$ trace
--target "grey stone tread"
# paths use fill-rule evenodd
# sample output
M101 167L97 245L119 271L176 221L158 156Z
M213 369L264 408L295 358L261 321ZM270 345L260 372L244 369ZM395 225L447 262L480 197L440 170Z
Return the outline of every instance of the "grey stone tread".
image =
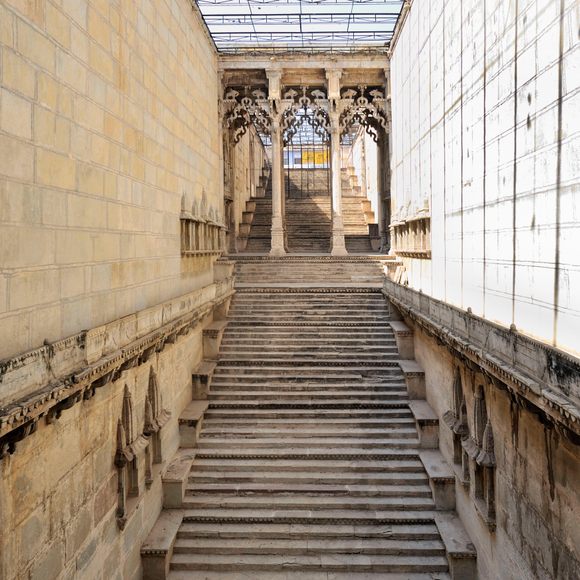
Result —
M179 529L179 537L243 538L269 538L273 539L294 538L388 538L407 539L440 539L439 530L435 524L421 524L361 525L333 524L329 525L301 524L256 524L200 523L184 522Z
M361 484L335 485L328 483L259 483L250 482L240 483L188 483L186 492L195 495L205 493L247 494L251 493L312 494L345 495L352 495L352 497L399 497L431 497L431 490L427 484L419 485L404 485L400 482L390 485Z
M195 466L189 475L189 481L194 483L207 482L226 484L230 481L239 484L250 482L261 482L266 481L271 483L282 482L281 485L293 485L304 483L317 483L326 485L341 484L348 486L358 486L362 484L370 485L374 484L409 485L428 484L428 477L423 473L404 472L394 473L372 472L363 473L332 473L311 471L284 473L266 470L266 466L256 466L256 471L250 475L239 471L208 471L196 471Z
M417 459L390 459L382 461L372 460L353 460L333 459L329 458L323 462L318 458L294 459L279 457L252 459L241 456L234 458L229 457L210 458L197 456L194 463L192 474L199 469L207 469L228 471L234 468L239 472L244 471L249 471L253 473L262 469L274 469L280 472L288 472L296 473L301 469L311 468L316 473L322 471L328 472L330 470L340 476L344 473L365 473L418 472L426 476L423 466L417 454Z
M380 419L363 417L359 418L295 418L281 426L279 421L268 419L237 417L226 419L206 419L204 424L207 430L225 428L246 428L254 430L258 428L290 430L315 427L324 427L325 430L332 429L342 429L355 427L381 429L396 425L407 426L413 429L414 425L412 417L403 416L405 417L392 417L388 419Z
M200 452L213 448L223 448L238 449L239 446L247 448L262 448L266 447L273 450L277 448L292 449L307 449L311 451L322 446L330 446L337 450L347 448L357 452L363 452L370 449L378 449L383 450L386 443L385 439L347 438L307 438L306 442L296 438L291 439L259 438L251 438L240 439L234 442L229 438L222 439L215 437L209 438L201 437L198 442ZM418 440L412 436L408 438L393 438L388 440L388 445L393 448L404 447L418 447Z
M393 398L405 398L407 393L403 390L393 391L389 393L381 392L376 393L365 391L352 390L346 393L341 392L312 390L307 392L301 392L278 390L278 398L282 400L285 398L293 398L313 400L320 399L341 399L345 398L349 399L358 398L364 399L368 398L389 400ZM239 391L235 392L218 390L214 388L211 392L212 398L230 398L232 401L240 398L253 398L262 399L263 397L276 396L275 392L263 391L258 392L252 391Z
M415 539L410 541L406 540L383 538L378 539L374 538L324 539L255 539L247 538L242 541L238 539L190 538L182 538L178 537L174 546L174 553L182 553L186 551L190 553L213 554L264 554L279 555L284 554L315 555L319 553L331 553L381 555L406 555L417 553L424 555L443 555L445 549L441 540L429 540Z
M345 573L335 572L310 572L306 578L303 571L290 571L286 572L272 571L263 572L258 570L227 572L222 570L217 572L198 570L199 571L189 570L185 571L171 571L168 576L168 580L450 580L450 576L446 573L404 573L360 572L349 571Z
M394 434L400 435L405 434L416 436L416 429L387 425L380 429L356 429L352 428L346 433L339 430L341 428L333 429L327 429L326 426L316 429L311 428L298 430L294 430L282 427L270 429L262 427L258 430L255 428L225 427L215 428L210 428L206 425L202 432L202 437L215 436L220 437L226 433L238 436L248 436L250 437L279 436L302 437L314 437L325 436L336 437L338 433L342 437L376 437L380 439L390 437Z
M221 507L242 509L256 507L262 509L273 504L272 509L281 510L305 509L314 510L332 509L347 510L371 510L380 508L387 509L424 510L432 509L434 505L431 498L406 497L382 497L378 498L368 497L344 497L336 496L284 495L273 497L267 494L256 494L251 496L229 495L197 496L187 496L184 500L184 505L188 508L198 507L203 508Z
M442 556L420 556L416 554L412 556L378 556L351 554L284 555L209 555L189 554L174 554L172 561L172 569L188 569L191 565L194 569L198 566L212 570L230 569L237 571L243 567L248 567L254 570L278 570L290 567L307 571L319 569L330 570L355 570L396 571L403 572L409 569L429 571L448 571L448 564L446 558Z

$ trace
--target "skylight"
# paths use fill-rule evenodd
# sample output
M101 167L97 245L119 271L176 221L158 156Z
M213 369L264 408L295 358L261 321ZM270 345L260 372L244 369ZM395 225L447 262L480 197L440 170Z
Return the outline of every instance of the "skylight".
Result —
M367 48L385 49L390 41L404 0L196 0L198 6L219 51L226 53L245 51L263 51L267 52L286 51L350 51Z

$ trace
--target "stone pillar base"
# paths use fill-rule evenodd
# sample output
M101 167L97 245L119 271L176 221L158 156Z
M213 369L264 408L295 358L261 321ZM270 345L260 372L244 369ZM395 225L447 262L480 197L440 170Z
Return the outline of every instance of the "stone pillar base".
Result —
M345 241L344 228L341 215L333 215L333 221L332 226L331 255L340 256L348 255L348 253L345 245Z
M281 217L274 217L273 220L271 232L271 246L270 255L275 256L282 256L286 254L285 247L285 240L284 229L282 225L282 221Z

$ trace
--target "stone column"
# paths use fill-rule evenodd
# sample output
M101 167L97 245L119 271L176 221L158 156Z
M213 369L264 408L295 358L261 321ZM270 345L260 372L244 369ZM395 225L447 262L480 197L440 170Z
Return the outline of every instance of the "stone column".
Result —
M390 253L392 242L390 234L391 210L391 175L390 164L391 160L390 147L391 129L390 86L390 68L385 68L385 82L384 87L386 103L387 125L387 130L383 133L379 150L379 163L385 165L381 169L381 189L379 203L380 213L379 224L381 239L380 252L385 253Z
M270 111L271 115L272 165L272 218L271 241L271 249L270 254L274 256L280 256L285 255L284 215L283 210L282 155L282 133L279 110L281 97L280 88L281 71L268 71Z
M331 130L331 164L332 186L332 228L331 255L347 255L345 243L344 228L342 210L341 177L341 163L339 114L338 105L340 98L340 78L343 71L337 70L327 70L326 75L328 82L328 89L329 111Z

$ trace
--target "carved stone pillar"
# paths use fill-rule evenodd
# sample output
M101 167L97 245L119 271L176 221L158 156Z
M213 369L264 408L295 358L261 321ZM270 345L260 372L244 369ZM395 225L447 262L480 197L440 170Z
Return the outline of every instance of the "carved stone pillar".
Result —
M338 105L340 98L340 78L343 72L339 70L327 70L326 75L328 82L328 87L329 113L331 129L331 159L332 191L332 228L331 255L348 255L345 244L344 227L342 209L341 176L340 126Z
M270 254L274 256L281 256L286 254L285 245L282 170L282 132L280 120L280 102L281 98L280 87L281 71L268 71L271 124L272 162L272 214L271 247Z

